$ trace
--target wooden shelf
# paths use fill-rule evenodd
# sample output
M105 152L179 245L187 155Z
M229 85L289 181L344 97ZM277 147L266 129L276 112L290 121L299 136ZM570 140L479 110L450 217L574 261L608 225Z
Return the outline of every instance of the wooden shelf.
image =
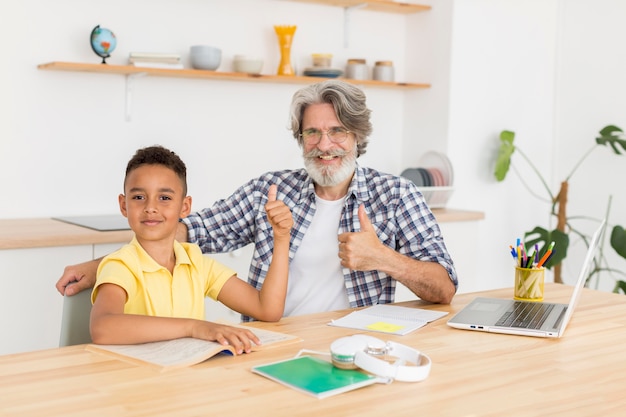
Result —
M430 10L432 6L409 3L406 3L389 0L288 0L288 1L304 3L311 3L348 8L353 7L361 7L365 10L393 13L410 14Z
M267 75L253 75L242 73L213 71L189 69L169 69L138 67L126 65L96 64L61 62L57 61L38 65L39 70L51 70L131 75L143 75L167 77L206 79L225 81L280 83L309 84L319 82L325 79L320 77ZM419 83L397 83L369 80L351 80L342 78L343 81L365 86L398 89L410 89L429 88L431 84Z

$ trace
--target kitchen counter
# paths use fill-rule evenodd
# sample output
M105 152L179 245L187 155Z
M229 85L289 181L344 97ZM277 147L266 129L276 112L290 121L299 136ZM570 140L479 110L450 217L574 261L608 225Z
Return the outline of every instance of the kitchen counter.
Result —
M55 285L66 267L107 255L132 239L133 234L131 230L113 231L101 231L50 218L23 218L19 219L0 219L0 281L3 290L0 294L0 303L6 312L21 312L17 316L13 314L0 315L0 327L3 332L3 341L0 345L0 354L7 354L58 347L63 305L63 299L56 290ZM476 235L481 226L480 221L485 216L481 213L448 209L442 210L436 209L434 213L441 223L441 228L446 238L446 245L453 256L458 275L469 278L459 283L459 291L469 291L483 287L479 266L476 261L479 257L478 248L467 244L467 236ZM253 248L251 244L236 253L212 254L213 258L235 270L242 277L246 277ZM206 299L207 317L232 322L239 320L239 315L213 300ZM415 298L409 290L399 284L396 291L396 302ZM24 337L24 329L36 329L28 332L28 337Z
M112 243L120 243L129 242L133 235L131 230L115 231L98 231L48 218L34 218L30 219L0 219L0 249L14 249L44 247L50 247ZM432 209L439 222L444 223L448 222L475 221L484 219L484 213L480 212L450 209Z
M116 231L99 231L48 218L33 218L31 219L0 219L0 249L13 249L66 246L129 242L134 234L130 230Z
M486 217L483 212L463 210L443 208L439 208L435 209L431 209L436 218L438 222L443 223L473 221L482 220Z

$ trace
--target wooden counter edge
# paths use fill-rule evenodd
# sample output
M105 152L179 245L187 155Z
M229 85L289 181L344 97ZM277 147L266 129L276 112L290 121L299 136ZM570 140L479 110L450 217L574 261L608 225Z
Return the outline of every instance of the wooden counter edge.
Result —
M49 218L33 218L31 219L0 219L0 250L83 245L114 243L128 243L133 235L131 230L117 231L98 231L66 223ZM475 221L484 219L484 213L473 211L441 208L431 210L439 223L450 222Z
M431 209L437 221L441 223L453 222L472 221L476 221L485 219L485 215L483 212L463 210L444 208L438 208L434 209Z
M59 221L49 218L33 218L31 219L0 219L0 249L22 249L48 247L56 247L115 243L128 243L134 235L131 230L113 231L99 231Z

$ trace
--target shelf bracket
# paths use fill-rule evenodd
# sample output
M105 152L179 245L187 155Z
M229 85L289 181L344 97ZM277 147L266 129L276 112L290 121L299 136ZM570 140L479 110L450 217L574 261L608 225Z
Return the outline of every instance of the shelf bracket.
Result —
M125 105L125 121L130 122L131 120L131 109L132 89L133 83L135 78L142 77L148 74L144 72L140 72L142 73L127 74L126 77Z
M349 48L350 18L351 12L355 10L361 9L367 6L367 3L361 3L346 7L344 9L344 48Z

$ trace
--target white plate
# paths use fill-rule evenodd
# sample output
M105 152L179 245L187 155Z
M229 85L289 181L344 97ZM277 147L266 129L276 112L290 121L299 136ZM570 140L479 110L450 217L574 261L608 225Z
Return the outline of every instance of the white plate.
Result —
M431 168L427 168L433 178L434 182L433 186L444 186L444 181L443 176L439 169L438 169L434 167L429 167Z
M438 169L441 173L443 177L444 183L442 186L452 186L453 184L454 177L452 165L450 161L446 155L442 153L434 151L429 151L422 155L417 162L417 166L425 168L434 168Z

